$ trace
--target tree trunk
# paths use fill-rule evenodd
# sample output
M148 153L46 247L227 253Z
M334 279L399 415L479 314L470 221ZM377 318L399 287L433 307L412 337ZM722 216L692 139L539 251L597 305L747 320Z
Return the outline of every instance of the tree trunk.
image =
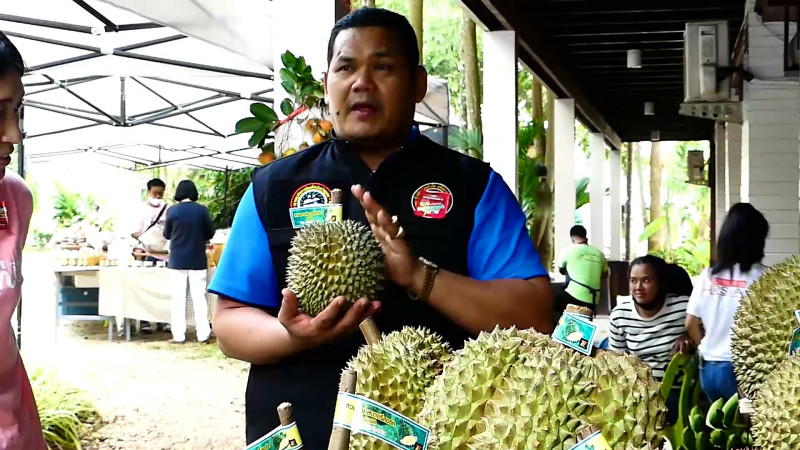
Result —
M543 102L543 87L541 81L533 74L532 87L532 116L535 123L543 123L544 119ZM544 156L546 153L546 136L544 132L541 132L536 138L534 142L534 154L537 156Z
M409 0L409 16L410 22L416 34L420 58L420 63L424 62L423 55L423 0Z
M548 271L553 269L553 246L553 187L552 180L554 164L554 139L545 139L545 153L544 158L548 172L548 176L542 180L537 194L534 218L534 243L538 251L542 263ZM547 117L548 123L553 124L554 102L555 98L551 91L547 91Z
M462 22L461 43L462 57L465 67L464 75L467 106L467 114L466 121L469 129L482 129L480 105L481 104L480 79L478 64L476 33L476 25L464 12Z
M646 205L644 191L645 183L643 167L643 158L641 154L641 146L636 142L634 152L636 159L637 181L638 179L640 209L642 216L642 224L643 228L646 227L649 222L648 215L648 209Z
M661 199L661 191L662 165L660 147L660 141L652 142L650 162L650 223L663 216L663 207ZM647 248L651 251L665 249L666 231L666 227L663 227L650 237Z
M626 182L626 204L625 227L625 235L626 239L625 248L625 258L627 261L631 261L631 249L632 241L631 232L632 184L632 167L634 155L633 154L633 143L628 143L627 146Z

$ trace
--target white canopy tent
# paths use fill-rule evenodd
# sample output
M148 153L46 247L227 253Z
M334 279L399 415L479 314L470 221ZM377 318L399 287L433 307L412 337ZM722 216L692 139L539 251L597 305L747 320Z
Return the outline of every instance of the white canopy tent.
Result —
M61 156L89 155L95 160L133 170L180 163L194 167L219 170L234 170L257 164L258 149L247 148L247 136L232 133L237 120L248 115L251 101L272 102L272 57L270 1L256 0L29 0L5 4L0 15L0 27L21 50L29 70L24 79L27 93L24 102L24 152L29 162L46 161ZM449 92L445 81L431 78L428 96L417 108L417 120L432 127L447 126L449 117Z

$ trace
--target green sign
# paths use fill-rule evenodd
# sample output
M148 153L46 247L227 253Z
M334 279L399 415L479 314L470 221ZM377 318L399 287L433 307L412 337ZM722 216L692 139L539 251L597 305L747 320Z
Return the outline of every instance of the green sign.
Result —
M575 350L587 355L591 355L594 339L597 329L596 325L578 315L570 313L564 313L560 319L553 334L553 339Z
M793 332L789 348L789 355L790 357L796 354L800 354L800 328L796 328Z
M324 223L338 221L342 221L342 204L326 204L320 205L290 208L290 215L293 228L302 228L310 224L317 223Z
M416 422L374 401L362 396L339 392L334 417L334 426L347 428L353 433L361 433L375 438L401 450L427 450L430 431Z
M246 447L245 450L295 450L303 448L302 442L299 433L296 423L294 422L288 425L279 427L273 430L269 433L255 442Z
M569 449L570 450L611 450L611 448L607 442L602 435L599 430Z

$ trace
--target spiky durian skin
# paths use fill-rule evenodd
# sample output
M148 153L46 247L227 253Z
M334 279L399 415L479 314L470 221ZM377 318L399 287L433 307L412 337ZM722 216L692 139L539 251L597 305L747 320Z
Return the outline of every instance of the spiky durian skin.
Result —
M306 314L314 316L322 312L336 296L344 296L351 303L363 297L375 299L383 280L384 255L379 245L368 227L356 221L346 220L339 222L319 223L310 225L300 230L292 239L287 266L287 285L298 297L300 306Z
M416 418L422 408L425 392L442 370L444 364L452 357L449 345L437 335L424 328L404 327L402 330L390 333L382 338L378 343L362 347L357 354L348 364L348 368L357 371L356 393L376 401L412 419ZM391 447L375 439L357 434L351 437L350 449L390 449Z
M795 255L785 261L767 270L750 286L735 315L731 341L734 370L739 388L747 398L753 399L768 374L788 357L788 342L792 332L798 325L792 313L800 308L800 255Z
M764 450L792 450L800 448L800 356L795 356L780 364L777 369L767 376L753 402L754 413L752 417L752 432L756 446Z
M467 343L445 367L443 372L429 388L419 421L432 429L430 448L434 450L521 449L568 449L576 443L579 431L591 425L598 426L615 449L638 449L661 444L666 409L657 384L652 378L650 367L633 357L605 352L592 359L552 342L549 337L530 331L520 331L512 329L483 333Z

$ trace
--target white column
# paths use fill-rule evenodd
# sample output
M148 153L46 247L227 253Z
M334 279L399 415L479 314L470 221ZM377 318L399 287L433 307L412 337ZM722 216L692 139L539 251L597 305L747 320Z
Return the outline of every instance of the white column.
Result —
M591 167L590 196L590 207L591 213L590 230L590 243L602 251L604 248L604 232L603 228L604 220L603 216L604 208L604 190L605 186L604 179L605 145L603 133L592 133L590 137Z
M798 202L800 178L800 94L796 80L768 81L757 79L746 84L743 104L744 120L742 135L742 200L751 203L765 216L770 225L770 233L766 244L764 264L773 265L800 251L800 206Z
M484 33L484 42L483 47L484 57L482 121L483 125L484 153L483 158L503 179L515 195L518 195L517 181L518 177L517 120L517 76L516 37L514 31L494 31Z
M734 204L740 201L742 152L742 128L741 124L733 123L726 123L726 144L725 167L726 191L725 206L726 212Z
M575 129L575 104L574 99L556 99L554 109L554 125L553 123L555 156L554 167L554 212L555 254L557 258L562 250L571 243L569 232L575 221L575 187L574 164Z
M621 260L621 254L622 219L620 197L621 171L621 155L620 151L612 150L610 153L610 205L610 229L611 243L609 256L611 260ZM632 245L636 244L633 241Z
M716 231L718 234L724 221L727 210L725 203L727 196L727 188L726 167L725 163L727 154L726 143L726 133L725 124L718 121L715 125L715 180L714 187L715 203L716 225Z

